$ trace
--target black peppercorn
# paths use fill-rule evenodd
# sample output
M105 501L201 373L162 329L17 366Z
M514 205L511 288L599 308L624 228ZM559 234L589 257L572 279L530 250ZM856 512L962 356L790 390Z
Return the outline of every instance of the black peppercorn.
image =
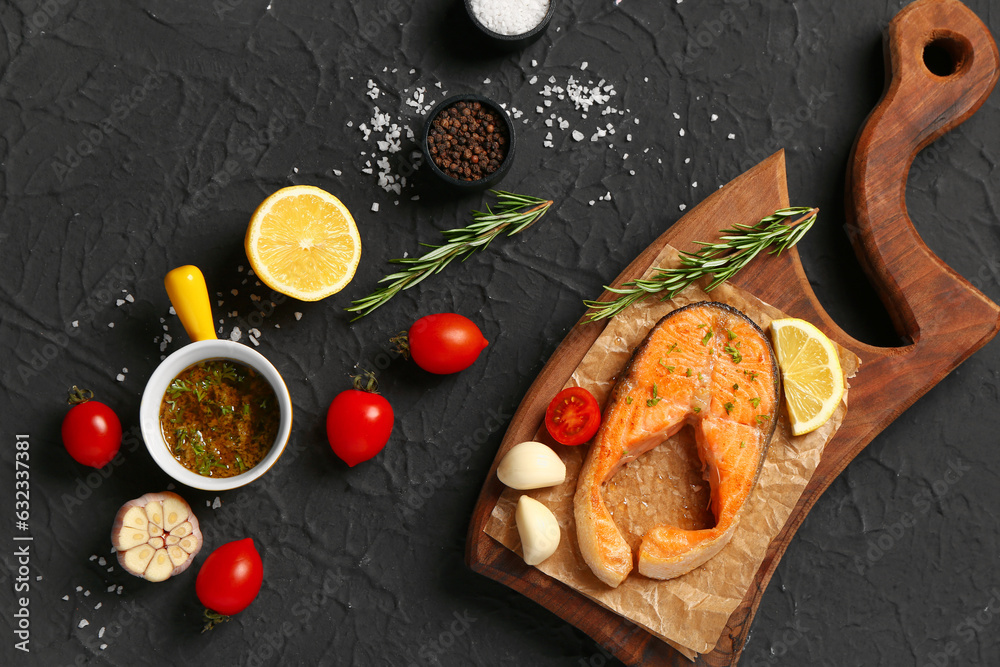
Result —
M480 180L497 170L506 155L507 129L498 112L478 102L458 102L438 113L432 121L427 140L430 155L437 166L453 177L470 181Z

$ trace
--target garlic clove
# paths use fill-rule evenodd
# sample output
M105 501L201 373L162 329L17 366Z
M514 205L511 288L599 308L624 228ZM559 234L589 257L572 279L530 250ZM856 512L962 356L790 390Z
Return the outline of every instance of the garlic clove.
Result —
M162 504L158 501L151 501L145 505L145 511L150 523L162 529L163 525L162 511Z
M171 576L175 567L168 556L166 549L160 549L156 550L149 564L143 573L143 577L148 580L153 582L157 582L165 580Z
M113 545L117 551L123 551L148 542L150 538L149 534L143 529L141 530L124 526L112 537Z
M131 506L122 517L122 525L144 532L148 532L148 520L143 506Z
M525 563L529 565L536 565L542 562L554 553L560 542L561 532L559 524L553 513L542 503L526 495L522 495L518 501L515 516Z
M131 572L141 572L145 571L156 550L148 545L143 545L124 552L124 559L120 558L123 568Z
M200 542L197 542L195 536L189 536L180 540L177 546L179 547L188 553L194 555L200 547Z
M190 507L179 495L169 492L159 493L149 493L139 498L127 502L118 512L112 530L112 542L117 552L119 562L126 571L151 581L162 581L184 571L191 565L203 542L199 524Z
M161 524L165 531L173 533L173 529L186 520L190 513L190 509L184 501L169 497L164 499L162 504L164 523Z
M534 441L525 441L510 449L501 461L497 469L497 477L508 487L519 490L527 490L557 485L565 481L566 467L560 457L547 445Z
M189 557L189 554L177 546L169 546L166 550L171 561L175 566L183 564Z
M192 533L192 525L186 521L176 526L170 531L170 535L175 536L182 538Z

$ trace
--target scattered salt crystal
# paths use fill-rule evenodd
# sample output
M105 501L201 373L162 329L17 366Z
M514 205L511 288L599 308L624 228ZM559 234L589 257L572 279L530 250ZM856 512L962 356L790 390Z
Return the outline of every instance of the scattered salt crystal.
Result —
M533 59L532 58L531 65L533 67L537 67L537 60Z
M105 643L100 644L100 650L104 650L106 649L108 645Z
M89 561L92 561L97 560L98 556L96 554L92 554L89 559Z
M711 113L710 121L713 122L717 121L718 119L718 115L713 113L712 115Z
M105 628L103 625L98 632L98 637L102 639L105 632Z
M683 211L688 207L684 204L680 204L679 207L678 207L680 211Z
M342 175L342 171L338 169L333 169L332 173L336 176L338 176L338 177Z
M730 140L734 140L736 137L737 136L733 133L729 133L727 138Z
M302 313L300 312L295 312L294 315L296 320L301 320L302 316Z
M67 595L65 595L61 598L65 601L67 601L69 600L69 596Z
M698 183L699 182L695 181L693 182L692 183L692 187L696 188L698 187Z
M595 202L594 200L590 200L589 203L590 206L592 206L596 203Z
M238 341L242 337L242 333L239 327L234 327L230 335L230 340L234 341Z
M114 322L110 322L109 324L108 322L108 327L110 328L114 328L115 324Z
M71 323L74 328L78 328L79 326L79 321L77 320L75 320Z
M111 584L107 589L107 592L113 592L115 589L115 585ZM78 589L79 591L79 586Z
M94 608L95 610L99 610L103 605L103 602L99 602Z
M684 161L685 164L689 164L691 160L691 158L690 157L686 157Z
M678 133L681 137L685 136L685 129L683 128L681 128Z
M373 202L371 207L371 211L374 212L378 212L379 210L379 205L377 202Z
M175 308L172 306L171 305L168 309L169 314L174 315L176 314Z
M124 305L125 301L122 299L117 299L116 302L116 306L120 306Z
M118 585L116 589L116 593L117 595L121 595L123 591L123 587L122 585Z
M83 594L84 594L85 597L90 595L90 591L89 590L85 590Z
M589 64L587 61L583 61L581 64L581 68L580 66L581 71L586 70Z
M573 130L572 134L572 138L577 142L581 141L586 137L583 133L578 130Z
M123 374L119 374L116 376L116 380L120 382L123 382L125 378L125 375Z
M213 510L214 509L218 509L222 504L220 497L217 496L214 500L211 506Z
M89 621L86 619L81 619L77 627L81 629L89 625Z

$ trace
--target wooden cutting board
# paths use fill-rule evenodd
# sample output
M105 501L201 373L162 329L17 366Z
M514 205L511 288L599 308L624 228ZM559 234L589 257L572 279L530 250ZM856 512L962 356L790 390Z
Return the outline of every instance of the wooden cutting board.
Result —
M959 0L917 0L894 17L886 32L887 85L883 98L866 121L849 160L847 178L847 229L859 258L907 345L895 348L872 347L854 339L837 326L814 297L796 251L758 258L731 282L791 315L808 320L862 359L861 371L852 381L849 411L782 531L775 537L746 597L733 614L714 651L697 658L696 665L736 665L764 589L792 537L820 495L855 456L893 420L1000 330L1000 309L932 253L914 229L905 206L906 179L914 157L925 146L972 115L991 93L1000 72L1000 58L990 32ZM584 316L560 345L525 395L506 433L475 508L468 535L466 558L472 569L518 590L584 631L627 664L686 665L691 662L654 636L523 562L521 558L482 531L503 489L495 474L499 460L514 444L531 439L540 427L548 401L563 387L607 322L587 323ZM643 274L666 243L683 250L697 250L694 241L716 239L720 226L740 222L750 224L789 204L783 152L778 152L708 197L651 244L613 282L614 287Z

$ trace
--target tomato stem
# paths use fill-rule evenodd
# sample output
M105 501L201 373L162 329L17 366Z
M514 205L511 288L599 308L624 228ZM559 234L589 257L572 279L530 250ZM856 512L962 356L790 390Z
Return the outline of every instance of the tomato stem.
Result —
M359 374L352 376L354 389L374 394L378 394L378 384L377 379L373 372L365 369L358 369L361 371Z
M71 405L76 405L84 403L94 398L94 391L87 389L80 389L75 384L69 392L67 403Z
M213 629L215 626L230 620L231 616L224 615L206 608L204 610L204 617L206 623L202 630L202 633Z
M408 338L408 332L404 331L390 338L390 342L394 345L397 352L406 359L410 359L410 346Z

